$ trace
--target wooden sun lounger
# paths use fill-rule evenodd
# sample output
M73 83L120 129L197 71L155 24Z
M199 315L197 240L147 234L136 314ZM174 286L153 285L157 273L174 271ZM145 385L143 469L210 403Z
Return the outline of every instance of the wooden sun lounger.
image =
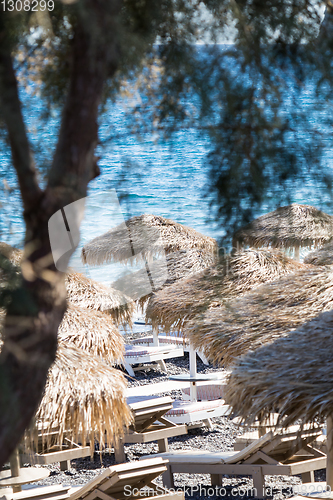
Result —
M71 447L69 448L64 447L55 451L51 449L51 450L44 453L31 452L31 454L27 453L20 455L21 463L33 462L33 464L44 465L48 465L56 462L60 462L60 470L63 471L70 469L70 461L79 458L88 457L91 453L90 446L83 446L73 443Z
M4 470L0 471L0 492L4 489L10 489L10 491L20 492L23 485L33 482L38 481L45 479L49 476L50 472L49 470L43 468L31 467L25 467L23 468L19 468L16 474L13 474L12 469Z
M115 457L117 462L123 462L126 460L124 446L127 443L144 443L157 441L159 451L164 452L168 451L168 438L171 437L187 434L187 429L186 425L177 425L164 417L167 412L172 409L173 401L171 397L163 397L140 396L136 397L131 397L127 398L127 402L132 412L134 418L134 422L128 431L120 441L117 448L115 448Z
M101 474L85 485L79 488L71 488L69 491L61 486L53 487L37 487L17 493L5 495L4 500L45 500L49 499L54 500L121 500L138 498L142 498L158 500L185 500L184 492L170 492L164 487L157 485L153 482L159 475L165 473L167 461L160 458L153 458L140 461L116 465L108 468ZM148 490L141 490L146 487Z
M166 467L167 461L160 458L153 458L140 461L121 464L107 468L104 472L81 488L69 495L68 500L115 500L142 498L161 500L184 500L184 494L181 492L170 492L164 488L153 483L153 480L166 471ZM141 491L144 487L150 488L149 492ZM131 495L131 491L136 493Z
M86 457L91 454L91 450L90 446L83 446L78 444L67 438L65 433L62 445L60 447L58 443L59 431L57 426L52 427L52 431L44 432L40 424L40 428L38 432L38 439L37 443L33 444L33 448L29 449L27 452L20 454L20 460L21 464L26 463L31 463L39 465L48 465L56 462L60 462L60 470L64 471L70 469L70 460Z
M40 487L33 486L33 487L30 486L17 493L7 492L2 495L0 489L0 496L1 500L66 500L69 495L70 486L65 486L61 485L44 486Z
M183 347L179 346L170 345L146 347L142 346L126 345L125 348L125 354L122 363L129 375L135 378L135 371L145 369L153 366L152 363L157 363L160 367L162 371L167 372L164 360L167 359L171 359L177 357L182 357L184 353ZM146 365L146 367L142 366L138 367L133 367L133 365Z
M302 474L302 480L306 482L313 481L313 471L326 468L326 455L309 445L321 433L321 429L308 429L301 431L289 430L275 434L271 431L263 436L258 440L239 452L226 452L214 453L202 451L181 451L166 453L159 455L169 461L167 473L163 474L164 484L168 487L173 487L173 473L210 474L212 485L222 485L222 475L252 476L257 498L265 498L264 481L264 475L291 475Z
M256 430L246 432L236 438L234 445L234 451L239 451L243 449L259 439L263 435L270 430L275 428L277 426L278 420L279 415L273 412L265 422L260 422L256 421L250 426ZM326 453L326 437L322 432L311 444L317 449L325 453ZM243 425L237 417L232 420L233 423L237 423ZM297 426L288 427L291 430L300 428ZM311 428L311 424L307 424L304 428L307 429Z

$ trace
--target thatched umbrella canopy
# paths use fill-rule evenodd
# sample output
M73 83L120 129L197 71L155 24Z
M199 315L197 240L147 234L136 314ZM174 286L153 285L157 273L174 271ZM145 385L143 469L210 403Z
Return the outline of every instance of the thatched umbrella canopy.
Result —
M122 359L124 351L124 344L122 336L110 317L98 311L92 311L69 304L66 312L58 330L58 338L64 343L74 345L95 356L99 356L110 363L114 363Z
M131 298L125 296L118 290L108 287L105 285L89 278L82 274L71 269L69 269L66 275L66 281L67 299L69 303L85 308L103 312L111 315L116 323L127 323L131 324L133 314L135 309L135 305ZM23 255L23 251L15 248L3 242L0 242L0 254L4 255L14 266L19 266L22 260Z
M66 276L66 282L67 298L68 302L77 306L110 314L116 323L127 323L131 324L133 314L135 309L135 305L132 299L126 296L118 290L108 287L103 284L89 278L80 273L70 270Z
M4 242L0 242L0 254L1 254L5 257L14 265L19 266L22 260L23 255L23 251L16 248Z
M64 434L75 442L85 442L87 437L93 447L95 439L101 447L110 446L117 441L124 431L124 426L128 426L131 422L131 412L127 405L125 396L126 384L125 378L120 371L110 367L99 358L73 346L66 346L61 342L58 347L56 360L50 369L43 398L36 414L36 421L42 424L45 433L50 432L54 426L58 426L59 432L59 443L62 444Z
M308 266L299 263L285 256L282 252L275 250L255 250L251 249L238 252L231 256L224 257L219 264L208 268L199 274L183 279L153 295L147 307L146 318L151 320L154 325L162 325L167 331L173 328L181 330L188 321L209 308L213 308L221 305L229 298L241 295L259 286L263 283L271 281L281 276L308 268Z
M268 345L237 359L228 382L225 397L228 403L232 405L235 412L249 422L253 422L256 417L264 418L278 408L280 419L284 426L288 426L299 420L306 422L323 421L325 417L333 415L333 310L321 314L294 331Z
M311 206L296 204L292 204L277 209L256 219L246 226L237 231L234 235L233 242L234 247L240 244L255 247L265 247L269 246L279 248L293 248L298 249L301 247L321 246L333 237L333 217Z
M318 266L331 265L333 265L333 242L330 242L326 244L321 248L315 251L308 254L304 260L304 263L306 263Z
M133 262L140 260L151 260L152 256L157 255L163 252L168 253L175 252L180 250L197 249L217 256L217 243L215 239L203 235L193 229L160 216L150 215L145 214L133 217L104 234L93 239L83 247L82 254L82 258L83 262L91 265L99 265L113 261L116 262L124 261Z
M280 423L285 427L300 421L304 423L313 422L322 422L327 418L327 459L326 474L327 484L331 490L333 484L333 344L333 310L323 313L286 336L275 340L272 344L265 346L238 359L229 378L225 398L227 402L233 406L233 411L250 424L257 417L261 420L266 418L270 412L278 410Z
M213 265L216 259L211 254L194 249L189 249L171 253L166 255L166 261L157 260L153 261L146 267L137 272L126 275L113 283L114 287L135 300L139 300L141 307L147 302L153 293L184 278L198 273L209 266ZM147 273L149 269L151 282Z
M190 338L195 348L203 349L207 357L215 363L225 365L231 362L236 357L250 350L254 350L286 334L291 330L297 328L320 313L333 309L333 270L328 267L324 268L316 267L283 277L279 280L266 285L262 285L253 292L245 294L242 298L231 300L224 305L208 311L187 324L183 333Z

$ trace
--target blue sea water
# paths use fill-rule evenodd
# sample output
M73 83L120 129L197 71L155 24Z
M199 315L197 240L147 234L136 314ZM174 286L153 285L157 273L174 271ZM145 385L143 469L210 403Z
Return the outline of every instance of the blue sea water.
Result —
M100 163L101 175L90 183L85 216L81 226L81 244L71 262L72 266L89 274L89 270L82 268L79 257L80 250L84 243L112 228L126 218L144 213L160 215L192 227L207 235L216 237L223 233L217 226L209 208L209 200L202 197L207 185L207 169L203 167L209 148L209 139L194 130L178 131L171 142L155 141L153 137L149 137L143 142L130 136L112 142L98 152L101 157ZM17 246L22 246L24 235L24 226L19 192L16 188L10 195L5 191L1 192L2 199L1 240ZM56 117L38 131L36 143L43 143L47 149L49 157L51 157L59 122ZM0 175L12 187L16 185L16 177L10 165L10 153L4 148L0 156ZM38 122L38 116L42 109L43 103L34 97L24 111L29 130ZM108 266L99 271L90 269L90 275L105 282L118 278L120 270L119 266ZM121 107L112 106L112 119L120 130L123 126ZM114 216L111 192L114 188L121 203L122 217L118 213ZM100 135L102 139L107 135L102 126ZM43 162L46 150L38 156ZM107 121L107 116L103 116L103 121ZM122 171L125 179L122 183Z
M119 266L108 266L98 270L84 269L80 263L79 254L84 243L112 228L124 218L145 213L164 216L191 227L207 235L218 238L225 232L215 221L215 214L210 207L209 198L204 197L208 181L208 169L207 158L211 145L208 135L204 132L192 128L178 131L168 140L155 136L146 136L142 139L126 134L126 119L123 103L119 101L108 105L101 119L100 133L101 141L106 140L111 130L117 136L99 148L101 175L90 183L85 216L82 224L80 245L71 262L72 266L89 274L96 279L109 283L118 277L120 272ZM24 226L19 192L16 186L16 178L11 166L10 154L7 147L3 146L0 155L0 181L4 179L13 191L1 190L1 215L0 228L2 240L14 245L21 246L24 238ZM55 112L46 124L39 119L44 105L40 97L28 95L25 89L21 89L21 99L24 104L24 115L31 141L34 146L38 163L47 166L50 160L55 143L59 126L59 115ZM314 205L329 213L333 213L330 195L317 189L315 183L310 176L294 187L292 201ZM115 218L108 196L110 189L115 189L121 202L122 215L118 213ZM329 170L333 164L332 149L328 148L324 156L325 165ZM312 103L313 95L305 89L302 99L305 108ZM324 132L330 137L329 129L323 128ZM276 207L263 207L263 212ZM321 126L317 117L314 125Z

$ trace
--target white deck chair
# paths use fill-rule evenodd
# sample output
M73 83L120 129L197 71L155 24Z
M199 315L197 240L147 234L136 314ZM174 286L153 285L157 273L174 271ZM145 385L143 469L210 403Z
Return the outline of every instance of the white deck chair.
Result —
M201 385L197 384L197 401L210 401L219 400L224 398L225 389L226 385L222 381L216 380L218 381L214 381L207 383L202 383ZM183 400L191 401L190 387L182 388Z
M174 334L167 335L158 335L159 346L164 344L169 345L183 346L184 352L190 352L189 339L178 336ZM141 345L150 346L154 345L155 340L153 336L146 336L134 340L133 343L135 345ZM207 359L202 350L196 350L196 353L204 364L207 366L209 363Z
M197 422L203 421L210 430L212 426L210 419L214 417L226 416L230 414L230 407L226 405L223 399L217 399L219 400L207 401L184 401L178 400L174 401L172 409L165 414L166 418L177 424L193 425Z
M129 345L125 345L125 352L122 364L130 376L135 377L135 371L145 369L153 366L152 363L157 363L160 367L162 371L166 372L167 370L164 360L184 356L184 351L182 347L169 345L148 347ZM133 365L140 365L139 367L133 367ZM142 365L149 364L144 368Z

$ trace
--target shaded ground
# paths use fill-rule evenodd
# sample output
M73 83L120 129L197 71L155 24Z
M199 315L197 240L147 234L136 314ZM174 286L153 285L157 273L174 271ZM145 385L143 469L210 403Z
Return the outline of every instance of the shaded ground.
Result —
M209 475L175 474L175 487L184 490L187 500L203 500L208 498L212 500L220 498L246 499L255 497L251 478L236 478L225 476L222 487L217 492L210 484ZM236 437L243 433L243 428L235 424L228 417L212 418L214 428L210 431L205 427L190 430L188 435L168 439L170 449L204 449L210 451L225 451L232 450ZM103 471L107 467L115 464L113 449L100 453L96 451L92 460L88 457L83 459L73 460L69 471L61 472L58 463L47 467L50 471L50 476L39 484L52 484L61 483L65 485L81 485L91 480ZM169 375L188 371L188 353L182 358L176 358L167 362L168 375L164 374L157 370L141 371L137 372L135 381L129 377L129 386L136 386L168 380ZM276 500L292 496L292 487L301 484L300 477L276 476L265 477L268 496ZM126 455L128 461L138 460L141 456L157 453L157 443L151 443L147 444L137 444L125 446ZM202 373L216 371L214 368L205 366L197 357L198 371ZM316 481L325 481L325 470L315 472ZM181 391L174 391L165 394L177 399L181 398ZM162 484L160 478L157 483Z

